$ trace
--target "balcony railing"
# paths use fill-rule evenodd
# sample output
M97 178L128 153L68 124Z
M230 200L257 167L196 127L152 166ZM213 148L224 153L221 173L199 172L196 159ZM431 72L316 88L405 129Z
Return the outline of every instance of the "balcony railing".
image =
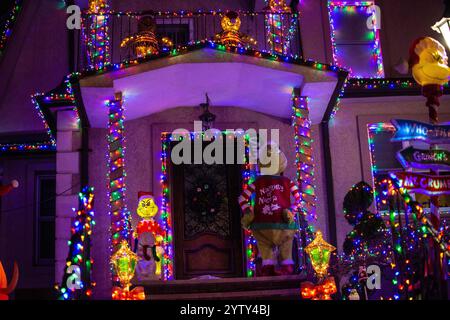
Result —
M101 59L106 59L108 63L115 64L139 58L136 47L124 45L124 39L137 35L145 28L152 29L151 23L155 26L154 34L159 43L163 38L171 40L174 47L204 40L217 40L216 36L223 31L221 22L227 12L218 12L166 13L150 11L137 13L114 13L84 14L82 20L82 29L76 31L76 36L74 70L79 71L90 69L97 64L102 64ZM277 13L261 12L257 13L239 12L240 26L238 33L247 39L251 39L249 46L256 50L274 52L286 55L301 56L301 42L298 30L298 14L292 13ZM96 34L100 36L100 41L94 41Z

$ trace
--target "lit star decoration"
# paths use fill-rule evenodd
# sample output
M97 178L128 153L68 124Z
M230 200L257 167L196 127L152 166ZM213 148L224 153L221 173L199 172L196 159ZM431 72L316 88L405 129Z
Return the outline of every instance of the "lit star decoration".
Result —
M91 279L93 260L90 255L92 230L95 225L94 216L94 189L91 187L85 187L79 194L80 207L76 214L71 230L72 236L68 242L69 248L69 253L67 259L61 286L54 287L58 290L58 298L62 300L72 300L87 299L91 297L93 288L95 284ZM78 273L73 271L74 267L80 271Z
M371 77L376 78L384 78L384 72L381 48L379 30L377 29L376 18L376 14L375 10L369 11L370 7L375 5L374 1L351 2L343 1L328 1L328 11L331 34L331 38L334 63L341 67L349 67L347 66L343 66L339 59L338 47L336 41L336 27L335 14L345 13L350 15L355 14L361 14L365 15L372 14L373 24L373 30L370 30L367 36L372 42L372 55L374 63L377 65L377 72ZM354 74L350 69L350 77L362 78L362 75Z
M6 47L7 42L12 33L12 29L16 21L18 15L21 10L22 6L22 0L15 0L13 5L11 9L6 18L4 26L0 26L2 33L0 33L0 56L1 58L3 54Z
M110 230L111 238L110 240L111 252L115 252L122 240L131 242L132 236L132 229L131 214L127 208L125 201L126 186L124 181L126 176L124 163L125 149L124 116L123 100L121 94L116 94L116 98L107 102L107 107L109 111L108 134L107 140L108 142L108 169L110 210L109 212L111 221ZM119 279L115 278L114 283Z

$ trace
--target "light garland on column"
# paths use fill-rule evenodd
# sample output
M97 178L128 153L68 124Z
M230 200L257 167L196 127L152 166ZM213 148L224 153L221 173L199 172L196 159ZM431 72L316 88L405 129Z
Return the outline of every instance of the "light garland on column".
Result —
M245 258L246 256L246 273L247 277L254 277L256 274L257 243L250 229L244 229L244 240L246 247ZM256 173L253 166L250 163L250 144L249 137L247 134L244 138L245 143L244 168L242 174L242 190L246 190L250 184L254 182L256 178ZM251 202L251 206L254 206L254 197L250 200Z
M89 27L89 34L86 34L86 26L83 24L82 28L87 48L88 67L91 69L97 70L102 69L110 64L110 48L109 25L109 15L105 14L109 8L108 0L89 0L89 8L87 12ZM81 20L84 24L84 19Z
M164 230L164 238L163 243L164 249L164 253L162 261L163 275L163 280L172 280L174 276L173 273L173 261L174 257L173 246L173 231L170 208L171 208L169 191L168 168L167 170L168 163L169 151L171 139L171 133L163 133L161 137L161 144L162 148L161 153L161 174L160 181L162 193L161 206L162 229Z
M293 119L294 135L296 151L296 159L297 181L302 197L300 210L304 216L311 220L316 220L316 204L317 200L315 192L314 177L314 161L312 153L311 123L309 116L309 112L307 104L307 98L297 95L294 90L292 98L293 108Z
M267 40L270 48L277 54L287 54L293 35L296 30L298 19L298 15L295 13L291 14L291 8L286 4L285 0L265 0L267 12L265 16L265 24L267 36Z
M343 10L345 12L354 13L358 10L364 10L366 13L370 7L375 5L374 1L351 2L343 1L328 1L328 13L331 32L331 39L334 64L335 64L341 67L348 67L341 64L338 57L338 50L336 42L336 28L334 16L335 11ZM384 78L384 73L383 60L382 56L379 31L375 22L376 17L376 13L372 11L373 29L370 34L371 41L373 39L371 52L373 59L377 66L377 71L373 78ZM350 76L352 77L361 78L361 76L356 74L350 70Z
M110 216L111 222L110 229L111 237L110 242L112 255L117 250L122 240L126 240L127 242L131 242L132 234L132 229L131 214L128 210L125 201L126 186L124 181L126 176L124 163L125 151L124 116L123 100L119 93L115 100L111 100L106 103L109 110L108 135L107 137L108 145L108 191L110 210ZM117 275L112 281L118 282Z
M80 207L76 214L71 230L72 236L68 242L69 248L69 252L61 285L54 288L58 290L59 299L64 300L76 300L90 298L92 294L92 290L95 284L91 279L93 260L90 255L92 230L95 225L94 216L94 196L92 187L86 187L79 193Z

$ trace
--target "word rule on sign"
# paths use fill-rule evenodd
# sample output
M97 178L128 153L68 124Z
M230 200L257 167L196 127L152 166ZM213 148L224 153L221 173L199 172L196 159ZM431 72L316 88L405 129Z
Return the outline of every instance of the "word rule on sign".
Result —
M408 172L398 172L390 174L392 178L398 181L400 187L412 191L431 196L435 195L439 195L450 194L450 175L442 176L436 176L416 173Z

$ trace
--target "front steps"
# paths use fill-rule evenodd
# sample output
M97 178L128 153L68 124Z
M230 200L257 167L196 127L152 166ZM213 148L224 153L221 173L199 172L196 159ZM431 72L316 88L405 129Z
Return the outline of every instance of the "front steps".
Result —
M236 300L240 299L253 300L263 299L272 300L300 300L300 285L305 277L298 275L291 276L262 277L250 278L232 278L210 279L175 280L166 282L158 281L151 281L136 283L136 285L143 286L148 300L218 300L231 299Z

